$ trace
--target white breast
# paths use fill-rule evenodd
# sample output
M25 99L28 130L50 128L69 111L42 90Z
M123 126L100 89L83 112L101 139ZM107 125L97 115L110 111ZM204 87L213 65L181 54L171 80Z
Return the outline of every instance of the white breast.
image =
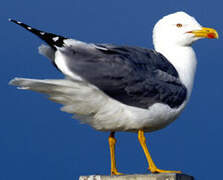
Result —
M143 129L145 132L149 132L161 129L165 127L175 120L179 115L187 103L185 101L180 107L173 109L167 105L160 103L156 103L148 109L143 109L123 104L113 99L109 98L108 97L108 101L101 107L99 111L88 119L82 120L82 122L89 124L93 127L98 130L105 131L126 131L135 132L139 129Z

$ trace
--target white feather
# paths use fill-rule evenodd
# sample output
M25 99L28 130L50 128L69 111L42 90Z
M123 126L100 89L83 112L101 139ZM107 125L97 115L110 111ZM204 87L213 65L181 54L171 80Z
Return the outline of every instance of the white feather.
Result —
M54 61L55 55L55 51L50 47L46 45L41 44L43 45L39 46L38 50L41 55L45 56L51 60Z
M70 77L74 80L83 81L82 77L81 77L72 71L71 71L67 65L66 60L66 58L63 53L59 50L58 49L55 53L55 61L54 61L57 66L63 73L64 74L69 77Z

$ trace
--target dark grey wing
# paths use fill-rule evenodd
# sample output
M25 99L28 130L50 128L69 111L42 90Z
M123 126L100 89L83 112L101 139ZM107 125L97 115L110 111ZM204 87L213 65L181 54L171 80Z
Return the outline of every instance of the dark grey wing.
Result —
M165 57L154 51L142 48L122 46L118 46L99 44L89 44L74 40L68 39L62 36L38 30L18 21L10 19L10 20L36 35L46 42L51 47L49 48L44 47L40 48L40 52L50 58L56 67L61 70L55 62L55 52L60 51L64 56L65 63L68 69L96 86L105 93L111 97L125 104L142 108L147 108L155 103L163 103L168 105L173 108L177 108L183 103L187 96L187 91L185 86L180 82L177 71Z
M122 46L102 45L95 45L95 48L71 47L66 47L63 51L63 53L66 57L66 63L70 70L76 73L111 97L125 104L142 108L147 108L155 103L163 103L168 105L172 108L176 108L180 106L186 98L187 92L186 88L180 81L176 70L163 55L152 50L142 48Z

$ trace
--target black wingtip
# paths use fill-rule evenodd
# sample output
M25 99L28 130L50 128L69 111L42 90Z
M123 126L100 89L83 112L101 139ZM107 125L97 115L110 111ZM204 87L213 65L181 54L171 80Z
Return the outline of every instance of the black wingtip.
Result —
M12 22L20 26L33 33L39 36L41 34L36 33L38 32L42 32L38 30L29 26L28 25L23 23L20 21L18 21L10 18L8 19L11 23Z
M36 35L43 40L50 46L55 50L56 50L56 47L62 47L64 43L63 42L63 41L68 38L64 38L63 36L55 35L57 34L48 33L44 31L41 31L37 29L33 28L30 26L28 26L28 25L16 20L10 18L8 19L11 23L12 22L24 28L32 33Z
M13 19L9 18L8 21L16 24L22 23Z
M21 22L19 21L14 20L14 19L9 18L8 21L11 22L15 23L16 24L21 24Z

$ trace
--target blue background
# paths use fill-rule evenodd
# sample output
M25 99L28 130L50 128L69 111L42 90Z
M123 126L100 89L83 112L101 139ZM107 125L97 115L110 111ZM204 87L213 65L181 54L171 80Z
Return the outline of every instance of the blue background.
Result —
M41 78L64 78L61 74L54 68L46 58L39 55L36 48L43 42L23 29L7 21L10 17L24 22L36 28L89 42L124 44L153 48L151 35L153 26L162 16L181 10L185 11L195 17L204 26L216 28L220 35L220 40L202 40L193 45L197 53L198 65L194 88L190 102L178 120L163 130L146 135L150 151L155 162L159 168L166 169L180 170L194 176L199 180L219 179L222 171L223 151L222 130L223 124L222 117L223 97L222 68L223 64L222 49L223 26L222 15L222 3L218 0L207 1L201 0L192 1L166 0L137 0L114 0L110 1L100 0L66 0L62 1L56 0L52 1L40 0L36 1L24 0L9 0L0 2L0 44L1 48L0 71L1 92L0 97L1 114L0 125L0 180L7 180L21 179L26 180L76 180L80 175L97 174L110 174L110 162L107 138L110 133L98 132L86 125L82 125L68 114L59 111L59 105L49 101L42 95L34 92L22 91L8 85L8 81L14 77ZM137 135L132 133L117 133L117 157L118 169L124 173L147 173L147 163L137 139Z

